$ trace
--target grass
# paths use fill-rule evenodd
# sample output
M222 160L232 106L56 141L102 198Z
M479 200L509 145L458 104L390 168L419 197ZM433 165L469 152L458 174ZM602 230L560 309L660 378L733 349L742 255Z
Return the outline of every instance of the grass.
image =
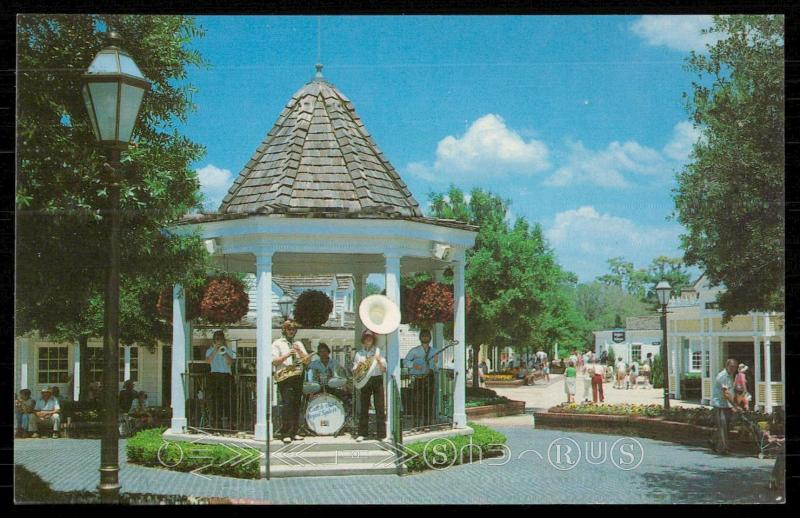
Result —
M409 473L422 471L430 469L443 469L453 465L463 464L482 459L493 457L502 456L506 450L501 446L506 444L507 438L503 434L489 427L472 423L467 423L474 431L473 435L436 439L430 441L404 445L404 448L419 453L416 457L407 461L405 465Z
M259 469L260 463L254 450L235 450L227 446L163 440L162 434L166 428L155 428L141 431L126 441L126 451L128 462L146 466L188 472L198 469L205 475L219 475L237 478L256 479L260 477Z

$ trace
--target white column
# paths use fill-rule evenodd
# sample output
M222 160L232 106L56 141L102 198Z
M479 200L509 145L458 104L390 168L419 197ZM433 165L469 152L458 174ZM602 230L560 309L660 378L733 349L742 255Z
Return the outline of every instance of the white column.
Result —
M444 323L435 323L433 329L433 343L436 349L441 349L444 345L444 336L443 332L444 328ZM445 361L445 356L450 359L452 356L452 349L450 349L443 354L438 355L438 367L441 368L445 366L448 362ZM436 282L442 282L443 278L443 270L434 270L433 277Z
M769 413L772 411L771 362L771 352L769 330L769 314L765 312L764 319L764 351L765 395L764 407L766 412Z
M131 345L127 345L123 347L124 353L124 377L123 381L130 379L131 375Z
M387 436L392 438L394 433L393 426L394 424L391 418L395 410L394 407L393 394L389 382L391 377L394 381L394 385L399 392L400 385L400 362L399 339L399 330L396 330L386 336L386 350L381 353L387 358L387 395L386 400L387 404L386 408L387 414ZM391 254L384 254L385 258L385 274L386 296L400 307L400 256Z
M269 440L272 436L272 425L271 412L267 411L272 402L268 400L268 386L276 390L272 383L272 278L272 253L259 253L256 258L256 298L257 327L256 332L257 389L255 436L256 440Z
M365 296L366 290L367 274L354 274L354 300L353 306L355 315L354 324L354 349L359 349L361 345L361 335L364 329L364 325L360 318L359 309L361 303Z
M753 336L754 365L754 378L755 380L754 385L751 389L753 392L753 407L754 409L763 404L763 401L760 401L758 397L758 385L761 381L761 371L762 365L761 354L761 350L758 336ZM754 331L756 328L754 325L753 327Z
M20 376L19 381L20 385L20 389L30 388L29 383L29 364L30 346L28 338L19 338L18 345L20 349ZM36 394L32 395L36 397Z
M455 376L454 399L454 428L467 428L467 418L465 410L465 356L466 346L465 319L465 261L463 252L453 261L454 307L454 340L459 341L455 348Z
M80 348L80 343L76 342L73 346L73 393L72 395L73 401L80 401L80 385L81 371L80 367L81 363Z
M183 377L186 370L187 351L190 339L188 324L185 319L186 312L184 288L177 283L173 288L173 331L171 377L171 404L172 408L171 431L175 433L185 432L187 427L186 410L186 397Z

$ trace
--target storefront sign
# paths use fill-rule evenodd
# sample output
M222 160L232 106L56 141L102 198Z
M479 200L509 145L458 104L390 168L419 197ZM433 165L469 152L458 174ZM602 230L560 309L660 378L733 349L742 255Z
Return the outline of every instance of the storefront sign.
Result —
M613 331L612 334L612 341L616 343L621 343L625 341L625 331Z

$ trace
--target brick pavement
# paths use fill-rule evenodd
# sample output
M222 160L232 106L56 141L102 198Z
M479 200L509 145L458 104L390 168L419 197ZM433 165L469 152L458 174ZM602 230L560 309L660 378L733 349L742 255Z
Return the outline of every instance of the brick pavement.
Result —
M774 461L745 457L720 457L705 450L638 438L644 449L644 460L635 470L623 471L607 461L592 465L583 460L573 469L560 471L547 462L547 450L552 441L566 436L585 445L613 445L617 437L573 432L531 429L529 416L513 416L484 421L507 435L511 456L504 459L488 459L480 464L456 466L443 471L432 471L400 477L392 475L249 480L212 476L207 479L190 474L132 465L126 463L123 440L120 449L120 481L124 492L191 495L209 497L221 497L289 504L360 503L478 504L549 503L673 503L774 502L779 495L765 488ZM47 481L55 491L94 490L98 482L99 440L48 439L15 441L15 463L21 464ZM738 476L747 472L749 483L743 484Z

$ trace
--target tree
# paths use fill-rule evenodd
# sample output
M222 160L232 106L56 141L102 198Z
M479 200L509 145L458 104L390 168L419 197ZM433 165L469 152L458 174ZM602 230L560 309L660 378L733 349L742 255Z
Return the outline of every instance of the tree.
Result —
M121 252L121 341L150 342L159 336L158 325L147 317L148 307L141 303L153 292L153 304L160 288L175 282L191 283L205 267L206 254L198 236L178 237L162 232L188 211L200 206L199 182L190 164L202 156L203 148L178 133L176 123L185 119L193 107L190 96L194 88L185 82L187 67L205 65L198 52L187 45L202 33L191 18L177 16L86 15L25 15L18 17L18 125L17 156L16 325L18 334L36 330L42 335L81 341L83 345L89 336L98 334L108 259L109 219L104 211L108 204L102 157L90 128L81 92L81 76L98 51L105 45L100 31L111 26L124 37L124 46L153 85L145 97L131 147L123 153L121 192L122 221Z
M507 218L509 201L478 188L472 190L468 200L460 189L451 186L447 193L431 193L431 217L450 218L481 226L474 247L467 252L465 276L467 292L471 299L471 310L467 323L467 333L472 344L484 344L495 347L513 344L518 346L537 345L547 349L552 348L553 339L562 336L563 329L568 329L569 314L561 311L567 299L559 299L556 293L565 282L572 281L574 277L563 272L556 262L554 253L547 244L540 226L518 218L510 224ZM477 354L473 359L473 368L477 373Z
M660 307L655 289L658 282L665 280L670 284L673 293L679 294L683 288L689 286L690 282L690 275L686 268L684 261L680 258L672 258L665 256L657 256L651 263L647 270L647 288L645 301L653 307Z
M717 300L727 319L750 311L782 310L784 302L785 235L784 224L784 101L784 17L777 15L737 16L715 16L711 30L725 34L725 38L710 47L708 55L693 52L687 59L687 69L698 74L698 81L693 83L691 95L686 94L688 113L703 136L694 145L691 160L678 175L678 186L674 192L677 218L688 231L681 237L686 263L700 267L713 285L724 285L725 290Z

